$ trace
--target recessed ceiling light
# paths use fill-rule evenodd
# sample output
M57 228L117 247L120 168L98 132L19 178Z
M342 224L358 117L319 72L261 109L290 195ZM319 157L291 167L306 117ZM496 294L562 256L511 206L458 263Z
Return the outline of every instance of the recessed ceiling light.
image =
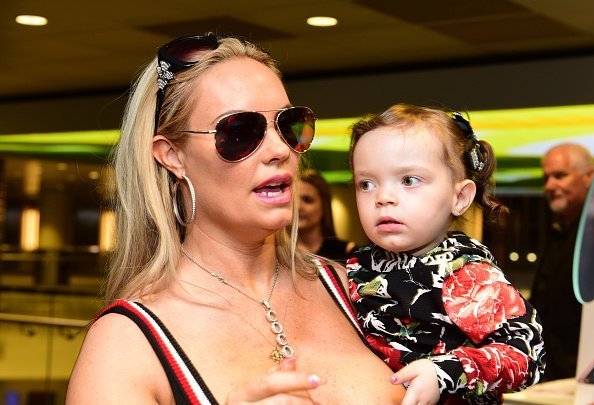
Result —
M313 17L309 17L307 20L307 24L318 27L328 27L333 26L337 24L337 19L333 17L323 16L315 16Z
M42 26L47 25L48 21L45 17L32 15L20 15L16 17L15 21L20 24L24 25L33 26Z

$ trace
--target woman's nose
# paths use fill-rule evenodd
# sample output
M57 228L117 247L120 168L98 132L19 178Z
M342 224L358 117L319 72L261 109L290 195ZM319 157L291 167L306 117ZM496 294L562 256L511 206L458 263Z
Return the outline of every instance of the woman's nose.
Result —
M276 125L274 119L267 122L266 132L262 146L266 153L265 157L268 162L276 159L281 160L286 160L289 156L291 152L290 148L284 140Z

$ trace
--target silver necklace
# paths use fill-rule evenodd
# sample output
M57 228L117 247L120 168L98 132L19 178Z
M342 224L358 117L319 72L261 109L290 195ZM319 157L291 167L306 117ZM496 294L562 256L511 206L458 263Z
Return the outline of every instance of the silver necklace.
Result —
M271 288L266 298L261 300L253 297L242 290L238 287L230 283L220 275L207 269L185 251L183 244L181 244L182 253L193 263L198 267L225 285L230 287L255 302L264 306L266 313L265 317L270 324L271 330L275 335L275 345L269 357L276 363L280 363L285 358L291 357L295 354L293 348L289 345L286 334L283 332L284 328L278 318L275 310L270 307L270 300L277 282L280 270L280 266L278 262L276 263L275 274Z

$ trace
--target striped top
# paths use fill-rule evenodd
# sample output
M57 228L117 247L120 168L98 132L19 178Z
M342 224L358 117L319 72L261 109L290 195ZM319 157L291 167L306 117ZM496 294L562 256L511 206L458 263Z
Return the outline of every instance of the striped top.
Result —
M159 318L142 303L120 300L102 310L96 318L97 319L109 313L117 313L125 316L134 321L146 337L159 359L165 371L173 393L176 404L219 404L184 351ZM361 328L356 319L356 315L349 302L347 293L336 272L333 267L317 258L314 262L318 268L320 280L344 314L357 331L363 342L367 344Z

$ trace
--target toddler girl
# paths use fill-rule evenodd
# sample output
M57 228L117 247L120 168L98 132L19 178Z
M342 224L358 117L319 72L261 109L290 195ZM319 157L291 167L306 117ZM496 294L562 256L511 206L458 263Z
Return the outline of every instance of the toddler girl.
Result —
M461 232L449 232L451 223L475 203L488 214L495 215L506 209L489 194L496 160L489 144L476 138L467 120L457 113L449 114L439 110L399 104L378 115L365 118L353 126L350 152L359 216L364 230L373 243L359 249L347 263L351 297L370 345L395 372L392 383L409 383L404 403L501 403L501 393L520 390L537 382L544 371L542 329L534 309L505 278L487 247Z

